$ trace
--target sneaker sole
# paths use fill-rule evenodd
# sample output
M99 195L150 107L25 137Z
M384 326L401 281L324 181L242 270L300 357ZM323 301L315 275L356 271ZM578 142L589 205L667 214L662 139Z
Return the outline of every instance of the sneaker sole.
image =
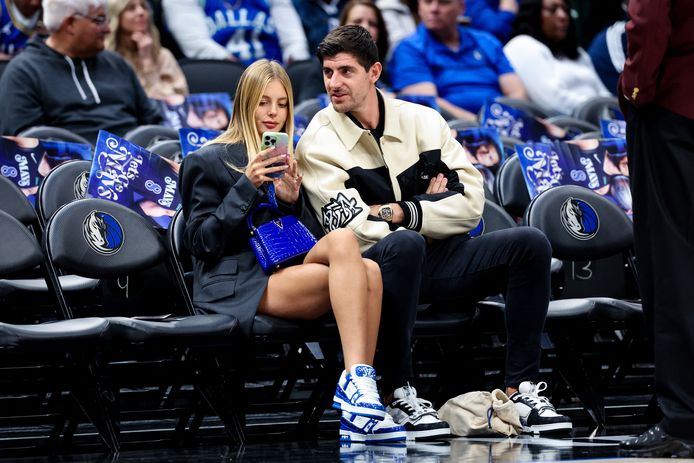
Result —
M385 417L386 413L385 409L382 411L360 407L355 406L348 403L336 397L333 399L333 403L332 407L338 410L346 411L355 415L362 416L374 419L378 421L382 421Z
M442 428L414 431L407 431L407 436L408 440L430 440L438 438L448 437L451 435L449 427L442 427Z
M555 423L540 425L527 426L523 426L523 433L538 434L561 433L569 433L572 429L572 423L568 422L563 422L561 423Z
M366 435L350 431L340 430L339 442L344 443L367 443L365 444L373 443L398 442L404 442L407 436L404 431L398 431L389 433L369 434Z

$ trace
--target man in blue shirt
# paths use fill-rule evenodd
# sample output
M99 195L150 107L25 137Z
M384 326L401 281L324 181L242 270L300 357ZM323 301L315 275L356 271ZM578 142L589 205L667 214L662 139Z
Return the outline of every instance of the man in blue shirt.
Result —
M0 0L0 60L4 60L9 59L23 49L26 45L27 41L34 31L40 15L41 4L40 0Z
M458 23L458 17L464 13L464 0L418 0L418 10L421 21L415 34L403 40L394 52L389 68L394 90L402 94L414 94L436 96L439 107L459 119L476 120L478 111L486 101L502 95L520 99L527 99L524 87L505 56L500 42L490 34L462 27Z
M488 32L492 34L503 43L507 42L511 33L512 25L518 12L518 0L466 0L466 16L470 17L470 27Z

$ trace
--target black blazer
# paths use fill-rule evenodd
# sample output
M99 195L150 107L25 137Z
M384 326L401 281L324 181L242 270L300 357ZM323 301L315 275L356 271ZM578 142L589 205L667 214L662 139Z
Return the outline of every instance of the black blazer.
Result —
M257 189L244 174L230 166L247 166L246 148L242 145L213 144L202 148L186 157L181 167L180 184L183 212L186 219L184 242L193 258L194 268L193 302L197 310L203 313L223 313L237 317L245 334L250 334L258 305L267 285L268 276L264 274L248 243L249 235L246 218L256 205L267 200L265 187ZM280 202L279 207L286 213L294 214L319 238L324 234L310 208L308 208L302 194L297 202L291 207ZM260 211L255 218L256 225L272 218L268 212Z

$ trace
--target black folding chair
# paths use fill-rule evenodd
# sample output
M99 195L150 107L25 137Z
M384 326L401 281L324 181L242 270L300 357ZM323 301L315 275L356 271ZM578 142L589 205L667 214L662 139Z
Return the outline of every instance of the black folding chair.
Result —
M553 256L564 261L597 260L620 254L624 254L624 262L635 280L637 274L632 252L633 238L633 229L631 221L621 209L609 200L586 188L574 186L558 186L543 192L532 201L525 214L527 224L543 231L552 245ZM581 400L592 409L591 414L601 430L605 424L604 404L601 394L596 391L595 378L590 378L586 375L587 367L584 361L584 353L593 340L596 330L606 327L606 331L626 330L625 337L614 342L618 347L612 356L602 350L599 359L603 361L608 360L609 368L605 371L598 369L599 373L608 377L608 383L618 379L628 359L628 352L635 338L643 334L642 308L639 302L605 297L586 298L594 305L584 319L570 324L549 326L552 330L552 339L558 349L564 352L564 358L573 359L558 366Z
M292 84L292 85L295 106L306 100L315 98L322 93L325 93L321 66L317 59L313 58L312 59L292 62L285 68Z
M505 160L498 170L495 182L495 189L494 193L498 201L498 204L513 217L522 217L526 209L530 202L530 197L522 171L519 159L517 155L513 155Z
M203 59L183 59L178 62L186 78L190 93L207 93L224 92L229 94L233 100L238 82L245 68L242 64L235 62L223 60Z
M125 134L123 138L143 148L148 149L154 144L160 141L167 140L178 140L179 138L178 131L173 128L160 125L143 125L130 130Z
M575 108L572 115L576 118L584 120L599 127L601 119L616 119L621 112L619 105L618 98L611 96L606 97L596 97L588 100Z
M70 410L70 405L56 403L62 392L68 392L97 429L101 438L111 451L117 451L118 445L108 414L108 406L104 402L96 371L97 353L107 347L109 339L108 322L102 318L86 318L78 320L56 321L56 309L52 306L39 318L53 321L19 325L0 322L0 387L2 415L10 422L15 418L17 426L21 426L22 418L28 415L44 415L53 426L50 437L50 445L55 448L66 419L60 408ZM43 265L45 258L35 238L23 224L5 212L0 211L0 278L8 278ZM9 309L6 305L0 313L0 318L7 321ZM79 416L79 412L73 410L71 414ZM52 393L54 399L48 400Z
M233 317L222 315L193 315L188 309L187 294L173 280L171 291L162 295L162 304L155 307L128 307L127 297L119 307L110 306L115 315L128 314L134 315L108 317L113 337L113 350L110 367L125 387L129 381L140 387L155 386L161 391L181 391L181 385L193 384L203 400L222 421L228 434L235 442L245 441L244 419L240 409L241 388L232 358L238 346L238 321ZM88 198L74 201L63 206L48 220L44 243L49 277L65 318L71 319L81 315L81 309L70 302L57 275L60 270L87 277L103 279L120 277L137 273L165 262L170 268L171 260L163 241L154 228L142 217L121 205L103 200ZM153 403L154 408L175 406L175 393L166 393ZM182 418L177 428L176 439L185 431L187 419ZM105 311L95 299L92 309L98 313ZM124 405L124 392L114 391L121 398L120 405ZM197 404L187 406L188 416L190 407L198 409ZM143 415L134 411L127 417Z
M64 128L49 126L35 126L24 130L17 135L21 137L34 138L45 140L51 140L86 144L91 146L92 145L87 139Z
M153 153L157 154L167 159L180 163L182 160L182 152L180 142L178 139L173 140L163 140L156 142L149 146L148 150Z

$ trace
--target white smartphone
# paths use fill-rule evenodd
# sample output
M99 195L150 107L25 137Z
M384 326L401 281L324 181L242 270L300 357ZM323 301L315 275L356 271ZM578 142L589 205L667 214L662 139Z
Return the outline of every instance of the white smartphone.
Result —
M284 161L279 163L272 164L272 166L288 165L288 134L281 132L264 132L262 135L261 149L265 150L270 147L275 147L274 153L271 153L271 156L284 155ZM279 178L283 176L286 171L280 171L278 172L271 173L267 175L274 178Z

